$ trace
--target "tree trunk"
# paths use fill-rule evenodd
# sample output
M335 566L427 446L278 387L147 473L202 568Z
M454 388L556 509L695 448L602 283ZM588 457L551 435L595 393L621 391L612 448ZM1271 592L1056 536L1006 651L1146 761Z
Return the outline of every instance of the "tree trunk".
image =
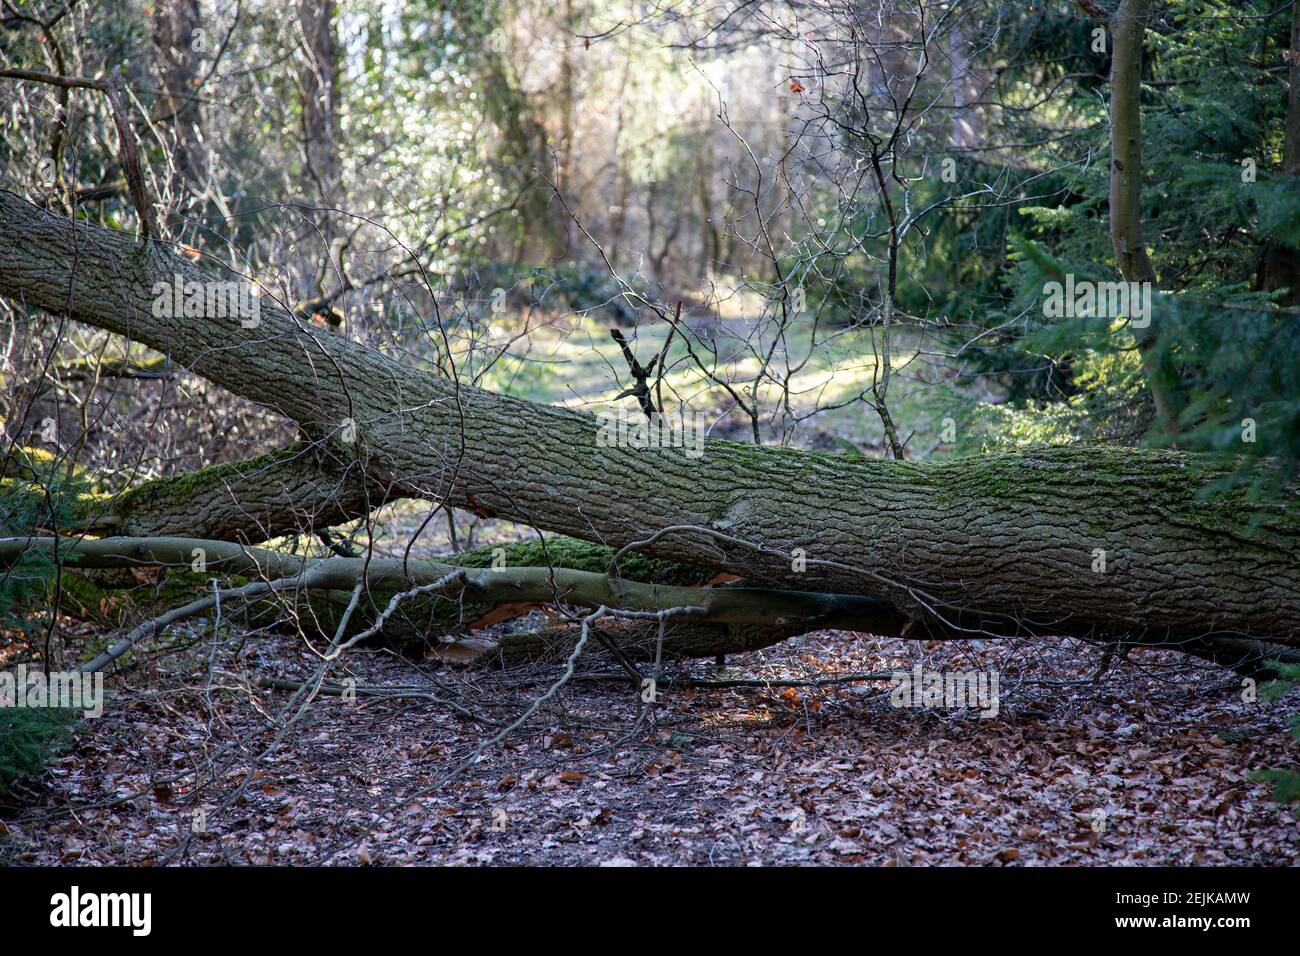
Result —
M396 608L412 627L409 633L423 637L444 634L467 621L465 614L500 606L552 602L589 607L615 607L645 614L669 611L666 651L674 656L708 656L756 649L813 629L834 628L896 634L903 621L888 603L872 597L752 588L698 588L638 582L597 572L556 567L473 568L454 563L373 558L308 559L288 553L210 540L174 537L89 539L85 538L23 537L0 539L0 568L7 568L34 551L46 552L83 570L157 567L188 570L196 554L203 555L205 575L238 575L255 580L286 582L279 590L304 609L307 591L348 593L361 583L372 600L382 595L381 608L397 591L438 581L456 572L460 579L440 597L416 602L414 594ZM541 655L556 638L553 632L521 637L511 645L506 641L506 661ZM343 621L341 606L334 614L327 604L313 606L311 612L325 615L318 624L329 633ZM628 651L645 657L647 636L637 628ZM368 625L359 617L345 633L356 633ZM421 630L419 617L436 626Z
M195 49L194 32L200 25L199 0L158 0L154 10L153 27L159 74L162 86L157 107L160 122L166 122L173 132L171 144L171 157L173 165L172 190L177 194L203 179L195 145L204 139L197 128L200 121L197 82L199 78L199 57Z
M1110 229L1117 267L1127 281L1155 283L1156 275L1142 239L1140 198L1142 169L1140 97L1144 38L1151 0L1122 0L1112 19L1111 103L1110 108L1112 148L1109 203Z
M302 118L304 150L308 174L315 180L322 201L332 201L340 182L338 120L339 46L336 34L336 3L332 0L299 0L297 10L304 41L304 54L299 76L302 92Z
M1142 167L1140 95L1145 31L1150 12L1150 0L1122 0L1111 20L1112 55L1110 80L1111 160L1109 191L1110 232L1117 267L1126 281L1133 283L1148 283L1154 289L1157 277L1142 238L1141 191ZM1154 322L1146 328L1134 330L1149 388L1161 428L1172 438L1177 432L1177 413L1170 394L1170 375L1154 353L1156 331Z
M87 508L89 518L106 518L113 533L134 536L182 535L254 543L293 533L309 534L364 516L392 498L387 488L364 480L360 468L338 468L319 459L310 446L295 445L238 462L213 466L186 474L147 481L100 505L102 516Z
M1289 80L1283 150L1283 175L1300 178L1300 3L1293 3L1289 48ZM1284 306L1300 306L1300 249L1275 240L1270 240L1261 261L1259 285L1262 289L1272 291L1286 288L1287 292L1277 301Z
M362 480L360 468L340 469L319 457L310 445L294 445L237 462L217 465L184 474L148 480L115 495L87 494L70 503L76 530L140 537L178 535L254 543L293 533L311 534L362 517L393 498L383 486ZM51 464L43 462L32 449L17 448L0 469L5 478L29 483L49 481ZM8 494L21 494L20 487L5 487ZM41 519L46 526L53 527L52 515Z
M153 315L154 283L213 278L154 242L140 248L130 235L76 223L0 191L0 294L145 342L194 372L299 422L335 469L356 465L381 488L620 547L641 541L644 553L803 590L875 595L886 598L928 632L966 635L1027 633L1177 642L1231 635L1300 645L1300 517L1282 503L1249 504L1247 492L1207 493L1228 468L1183 453L1092 447L1053 448L932 463L892 462L710 440L698 459L679 449L604 448L597 419L579 412L496 395L416 370L328 332L300 324L286 309L264 298L258 326L248 329L236 318L161 318Z

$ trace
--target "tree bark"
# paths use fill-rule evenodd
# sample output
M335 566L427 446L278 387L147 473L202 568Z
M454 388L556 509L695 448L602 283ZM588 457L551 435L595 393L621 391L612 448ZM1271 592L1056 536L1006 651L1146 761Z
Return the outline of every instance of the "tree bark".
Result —
M173 131L171 154L173 165L172 189L178 193L189 185L202 181L202 172L195 148L203 139L198 129L200 121L197 83L199 76L199 59L194 48L194 32L200 25L199 0L157 0L154 11L153 30L161 88L158 104L159 121L168 123Z
M1109 204L1111 237L1118 269L1127 281L1155 283L1156 275L1142 239L1140 198L1142 167L1140 97L1144 39L1147 19L1150 14L1150 0L1122 0L1112 19L1111 32L1113 42L1110 85L1111 96L1110 111L1112 147Z
M321 459L309 445L294 445L242 461L214 466L182 475L151 480L132 487L120 495L84 509L90 518L107 518L106 526L119 535L139 536L180 535L254 543L293 533L311 534L364 516L393 498L387 487L365 479L360 467L338 467L336 462Z
M933 463L888 462L718 441L707 442L699 459L678 450L602 447L597 419L582 413L484 392L396 362L355 343L301 324L279 304L263 299L260 325L248 329L236 318L159 318L152 313L154 283L212 278L155 242L138 248L129 235L67 220L0 191L0 294L145 342L208 379L295 420L342 469L353 463L383 488L619 547L638 542L647 554L803 590L879 595L929 630L964 635L1029 633L1178 643L1223 635L1300 644L1300 518L1284 502L1251 504L1245 491L1209 493L1231 468L1182 453L1093 447L1054 448Z
M136 538L0 537L0 568L8 567L33 551L48 551L51 557L79 569L190 568L196 554L203 555L205 575L239 575L246 578L292 582L282 590L300 597L303 590L349 592L358 584L387 601L394 593L460 573L461 578L436 611L440 623L459 608L552 602L594 608L602 606L645 613L674 612L666 650L673 656L701 656L757 649L814 629L832 628L897 634L904 620L886 601L870 597L754 588L696 588L638 582L601 573L557 567L466 568L453 563L372 558L305 558L283 552L211 540L174 537ZM547 642L545 635L515 642L508 660L541 655ZM628 649L645 654L643 634ZM365 627L359 618L352 631Z
M1142 164L1140 96L1144 41L1151 0L1122 0L1111 20L1112 53L1110 82L1111 158L1109 189L1110 233L1117 267L1127 282L1156 284L1157 276L1142 238L1141 192ZM1177 413L1171 398L1167 371L1154 353L1156 331L1154 320L1146 329L1134 329L1156 413L1162 429L1171 437L1177 434Z
M1293 3L1288 58L1289 65L1287 107L1284 135L1282 173L1287 176L1300 177L1300 3ZM1287 292L1276 301L1283 306L1300 306L1300 249L1271 238L1263 253L1260 268L1260 288L1271 291L1285 288Z
M339 45L336 34L337 10L335 0L298 0L297 11L304 42L303 63L298 73L302 92L302 129L307 171L316 182L323 202L332 200L340 182L340 169L338 123Z
M360 468L338 468L336 462L321 458L311 445L298 444L233 463L216 465L183 474L147 480L116 494L87 494L70 503L75 528L90 533L143 537L175 535L257 543L288 534L311 534L364 516L393 498L388 488L364 480ZM51 467L28 448L19 448L2 463L0 474L19 483L3 482L7 494L22 494L21 483L48 482Z

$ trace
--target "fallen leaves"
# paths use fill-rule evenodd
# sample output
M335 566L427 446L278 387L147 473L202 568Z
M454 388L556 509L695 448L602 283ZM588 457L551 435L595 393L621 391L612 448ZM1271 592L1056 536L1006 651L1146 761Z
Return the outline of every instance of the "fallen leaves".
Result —
M623 681L566 687L562 706L482 755L466 778L411 800L479 739L420 701L377 702L351 710L328 700L310 714L315 722L256 767L242 800L189 842L184 862L311 863L327 848L368 835L338 863L571 863L613 865L712 863L956 864L1014 866L1070 863L1286 863L1300 856L1300 836L1288 811L1267 801L1268 785L1249 780L1250 769L1294 760L1295 745L1283 730L1285 712L1246 707L1233 695L1216 694L1214 671L1169 679L1157 653L1139 652L1144 666L1127 670L1110 685L1054 691L1023 703L1012 700L996 721L892 708L876 688L737 688L664 691L653 728L628 736L637 707ZM245 764L196 787L191 772L212 749L213 723L179 676L159 708L163 674L149 692L95 722L47 775L46 805L0 826L0 857L22 862L167 863L196 806L217 807L249 774ZM916 645L817 634L769 651L728 659L749 676L817 677L900 666ZM410 683L404 666L374 655L349 658L360 684ZM264 724L247 698L221 702L220 726L255 737ZM1052 674L1088 671L1096 655L1051 650L1043 659ZM440 693L454 693L456 680L486 680L447 669ZM293 648L258 642L270 659L292 659ZM960 648L923 647L937 665Z

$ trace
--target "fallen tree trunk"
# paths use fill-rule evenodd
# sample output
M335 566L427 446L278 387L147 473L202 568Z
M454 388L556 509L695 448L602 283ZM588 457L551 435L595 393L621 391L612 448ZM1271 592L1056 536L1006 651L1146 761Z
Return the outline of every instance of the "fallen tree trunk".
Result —
M38 516L26 533L72 532L142 538L165 536L214 539L249 544L288 534L311 534L365 514L388 499L385 490L322 468L309 446L293 446L245 460L144 482L115 495L84 493L68 498L58 489L66 471L50 454L39 449L17 448L3 464L4 479L0 479L0 515L24 513ZM158 602L192 601L209 586L209 576L180 567L165 568L161 577L146 585L123 565L104 568L65 566L58 595L62 609L102 625L113 624L105 608L119 617L130 608L156 614ZM511 620L543 606L541 601L477 603L423 595L408 601L385 625L384 638L408 649L439 648L452 636ZM483 546L443 558L446 564L467 569L508 568L553 568L606 573L615 552L610 547L561 536ZM620 561L621 576L636 582L698 588L717 576L707 570L632 554ZM298 604L302 624L313 634L333 634L349 603L347 592L312 591ZM702 656L731 653L759 639L753 633L743 638L719 625L692 622L690 627ZM349 620L350 631L366 628L392 593L370 594ZM543 643L519 639L507 657L521 660L543 650ZM780 629L763 633L767 644L791 634ZM60 522L39 517L52 510L70 513ZM246 622L254 627L266 623L266 615L256 611ZM684 633L670 640L670 650L686 648ZM131 592L125 604L112 596L119 588ZM450 656L464 661L471 642Z
M637 612L680 612L683 621L674 621L665 636L664 652L671 656L701 656L753 650L822 627L897 634L905 621L887 602L873 597L738 587L702 588L631 581L596 572L554 567L469 568L442 562L371 558L305 558L284 552L212 540L170 537L93 539L46 537L0 538L0 569L14 566L23 556L45 552L51 559L79 569L190 568L196 554L202 554L205 575L233 575L265 581L280 580L297 584L278 590L292 594L300 590L349 592L359 584L388 602L393 594L459 574L455 588L439 598L449 606L491 607L504 604L537 603L617 608ZM510 649L510 661L541 655L547 648L545 637L523 639ZM634 641L628 650L639 655L646 649Z
M362 517L393 499L389 489L363 482L356 467L341 474L319 460L309 445L294 445L236 462L216 465L181 474L147 480L115 494L80 494L65 503L72 519L62 530L127 537L190 537L254 544L289 534L313 534ZM612 547L563 536L474 547L447 560L460 566L476 568L502 562L509 566L551 566L598 572L607 572L616 553ZM27 510L38 514L49 489L63 481L63 470L48 452L20 447L0 463L0 498L18 511L22 497ZM716 575L700 568L628 554L619 561L619 572L632 580L693 586L703 584Z
M585 414L484 392L401 364L347 340L299 322L280 305L263 299L259 325L248 329L236 318L161 318L153 315L154 283L209 280L209 274L153 242L141 248L126 234L72 222L0 191L0 294L145 342L197 374L297 421L340 469L355 463L382 488L621 547L639 542L645 553L805 590L881 595L933 634L1059 634L1160 643L1238 638L1300 645L1300 518L1283 502L1252 504L1245 491L1209 493L1226 469L1181 453L1082 447L980 456L939 463L888 462L710 440L698 460L677 449L602 447L597 420Z
M67 502L74 527L89 533L141 537L176 535L255 543L293 533L313 533L362 517L393 498L390 489L366 479L357 464L340 468L336 459L322 459L310 444L297 444L236 462L221 464L178 475L147 480L116 494L85 494ZM48 482L57 463L41 465L29 449L20 449L4 463L6 497L28 493L37 499L44 496L41 484ZM36 483L27 489L15 482Z
M356 464L339 466L336 459L321 459L309 445L294 445L241 461L213 466L183 475L148 480L105 502L104 509L114 534L143 537L179 535L256 543L287 534L311 533L363 517L392 498L391 489L367 478Z
M259 601L242 607L225 602L225 616L249 627L267 627L287 608L298 630L325 640L374 631L381 618L384 637L448 662L507 665L568 655L579 635L575 626L551 626L484 639L473 637L449 641L450 636L469 633L496 610L562 606L607 607L642 613L670 612L662 624L636 619L598 625L590 651L601 645L625 659L713 657L756 650L817 629L844 629L897 637L907 634L908 620L886 601L870 597L729 586L706 588L620 579L600 572L561 567L558 562L589 563L600 558L597 550L572 541L550 542L549 554L557 563L546 566L486 566L479 555L462 556L467 562L350 558L314 558L227 542L174 537L89 539L26 536L0 539L0 569L12 568L24 557L35 553L83 572L153 568L191 577L195 587L182 597L194 608L210 590L211 576L235 577L233 595L275 580L289 585L259 591ZM1271 660L1300 664L1300 651L1286 645L1240 639L1190 639L1177 647L1181 651L1257 677L1274 676ZM633 562L637 573L689 581L695 572L659 562ZM457 575L455 588L433 594L407 594L396 604L389 604L397 593ZM206 562L202 576L186 570L200 552ZM515 544L506 549L518 557L529 557L534 546ZM351 589L363 584L366 598L358 604ZM171 620L176 612L167 610L160 619ZM183 596L171 588L174 601Z

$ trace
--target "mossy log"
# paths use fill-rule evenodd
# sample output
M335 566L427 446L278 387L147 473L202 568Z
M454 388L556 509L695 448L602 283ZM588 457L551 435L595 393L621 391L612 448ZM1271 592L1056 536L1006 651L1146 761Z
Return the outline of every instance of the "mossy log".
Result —
M34 552L79 569L172 569L186 575L196 552L203 554L205 575L290 582L279 590L291 608L338 615L338 602L301 604L306 594L349 593L359 582L379 610L378 598L459 573L458 584L444 593L445 608L429 605L440 617L430 630L420 630L423 639L454 617L459 625L474 608L491 608L506 604L553 604L595 608L619 608L638 613L671 612L669 620L677 626L677 615L693 619L683 627L672 626L667 654L698 656L702 641L721 640L728 644L724 651L710 644L709 655L759 647L794 634L825 627L896 634L905 621L887 602L872 597L737 587L705 588L633 581L597 572L556 567L510 567L462 568L442 562L376 558L308 558L284 552L210 540L167 537L91 539L87 538L21 537L0 539L0 568L10 567ZM332 634L328 621L322 620L315 629ZM222 613L236 615L237 608L226 608ZM348 635L362 629L354 622ZM695 617L707 627L693 627Z
M0 190L0 294L146 343L198 375L296 421L306 434L379 487L566 534L783 587L882 597L928 632L973 636L1036 634L1189 646L1207 641L1300 646L1300 518L1293 499L1253 502L1249 488L1221 488L1234 466L1179 452L1091 447L1049 448L931 463L895 462L709 440L698 457L681 448L635 448L609 443L598 419L581 412L497 395L399 363L386 355L301 322L277 303L263 299L259 324L249 329L235 319L159 318L151 314L156 281L221 279L154 242L140 246L132 235L68 220Z
M254 544L293 533L311 534L364 516L393 498L388 487L365 479L358 464L321 454L323 447L297 444L235 462L218 464L190 472L143 481L115 494L96 491L90 474L78 472L85 486L66 493L67 526L93 533L139 536L184 535ZM22 448L4 458L1 468L4 476L0 494L11 501L22 494L39 503L51 486L66 477L54 457L41 450Z

